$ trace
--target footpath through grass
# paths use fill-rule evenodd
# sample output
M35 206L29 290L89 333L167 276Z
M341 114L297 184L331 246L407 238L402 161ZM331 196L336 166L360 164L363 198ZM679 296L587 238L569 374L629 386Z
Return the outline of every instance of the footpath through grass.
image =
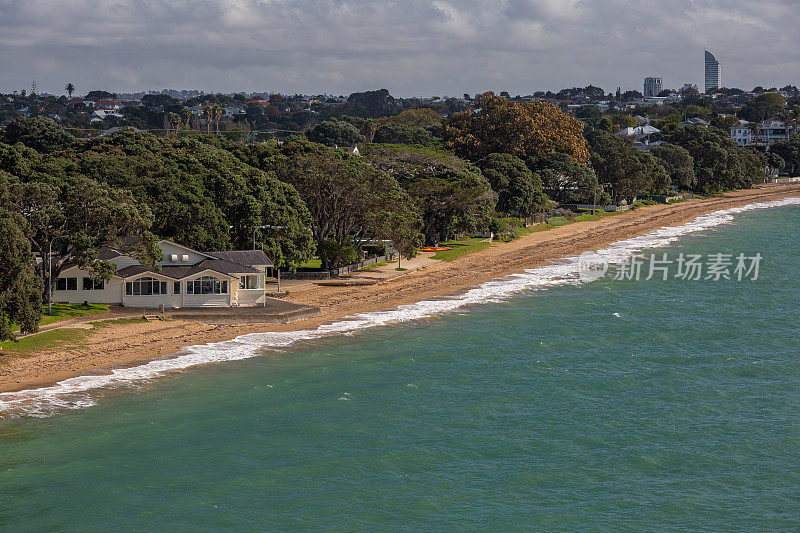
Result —
M484 238L471 238L462 240L441 242L438 246L454 248L451 250L437 252L431 259L446 261L452 261L467 254L479 251L488 247L492 244Z
M106 320L92 323L87 328L69 328L57 329L27 336L17 341L6 341L0 342L0 357L4 354L13 355L30 355L42 351L77 346L89 336L101 329L115 325L147 322L144 318L136 317L132 318L126 318Z
M43 311L39 326L42 326L73 318L78 317L102 314L108 312L108 305L104 304L62 304L52 304L52 315L47 315L47 307L43 305ZM12 331L19 331L18 325L12 325Z

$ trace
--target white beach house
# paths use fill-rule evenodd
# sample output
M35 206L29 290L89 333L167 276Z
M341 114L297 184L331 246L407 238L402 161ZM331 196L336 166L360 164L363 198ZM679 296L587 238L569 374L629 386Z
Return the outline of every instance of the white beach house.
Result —
M262 250L201 252L167 240L160 240L159 245L165 258L158 263L158 268L146 267L122 250L109 248L102 251L99 258L117 265L117 273L108 281L93 281L90 273L75 266L65 269L57 280L53 296L53 302L78 303L101 303L134 307L145 307L156 308L162 305L166 308L254 306L265 302L265 284L267 271L274 266L272 262Z

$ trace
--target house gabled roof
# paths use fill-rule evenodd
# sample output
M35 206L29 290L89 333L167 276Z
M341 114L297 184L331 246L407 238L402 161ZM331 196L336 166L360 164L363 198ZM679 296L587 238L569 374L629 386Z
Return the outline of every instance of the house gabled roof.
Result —
M198 274L205 271L210 271L227 276L231 277L235 274L257 274L261 272L248 266L220 259L208 259L194 265L164 266L159 270L139 265L132 265L119 270L116 275L122 278L127 278L147 273L159 275L177 280Z
M263 250L237 250L235 251L220 251L208 252L208 254L217 258L239 264L249 266L257 265L270 267L275 266Z
M197 254L209 258L215 258L207 253L196 250L191 248L166 239L160 239L159 244L163 243L167 243L174 246Z

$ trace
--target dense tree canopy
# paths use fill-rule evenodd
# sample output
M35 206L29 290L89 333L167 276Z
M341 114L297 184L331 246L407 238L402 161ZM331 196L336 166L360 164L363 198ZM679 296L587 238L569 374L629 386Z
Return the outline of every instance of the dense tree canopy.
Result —
M558 107L542 101L526 102L513 102L507 99L495 96L491 93L485 93L476 102L476 111L456 114L444 123L445 146L454 150L461 156L471 160L478 160L492 153L508 153L524 159L554 153L566 153L580 164L589 164L589 152L583 133L583 124L572 116L561 112Z
M742 107L737 114L738 117L751 122L759 122L774 117L783 111L786 101L784 97L777 93L768 93L757 96Z
M7 125L0 133L0 141L9 144L21 143L42 153L48 153L66 149L74 144L75 138L62 128L51 118L39 116L33 118L16 120Z
M10 185L13 178L0 170L0 341L13 338L12 323L18 325L22 333L29 333L37 330L42 308L42 284L36 273L36 263L24 230L25 222L22 216L15 212L10 204Z
M694 160L691 155L686 149L674 144L665 143L651 148L650 153L657 158L669 175L671 183L680 187L691 190L695 183L694 164Z
M748 188L762 181L765 176L765 163L762 155L755 151L739 147L729 136L728 132L713 127L689 126L670 133L666 139L670 143L683 147L691 156L694 162L695 190L699 192L715 192L740 188Z
M597 177L591 168L575 163L567 154L551 154L544 156L532 158L527 161L528 166L540 177L545 194L551 199L559 203L576 204L591 204L596 200L598 204L606 204L610 200L599 185Z
M342 120L325 121L318 124L306 132L308 139L314 142L330 146L336 145L341 147L348 146L352 146L365 141L364 137L354 125Z
M262 246L278 265L305 261L313 250L313 240L309 230L310 218L304 203L295 190L272 175L246 164L228 151L195 139L157 138L151 135L127 130L110 136L83 142L66 151L41 155L34 151L16 146L0 145L0 167L15 176L23 184L18 201L42 201L41 205L61 206L52 213L54 220L45 220L39 225L51 228L50 233L78 233L79 226L71 225L64 221L82 214L65 201L81 201L81 186L101 205L108 205L107 223L122 235L138 235L149 228L155 234L201 250L224 250L233 247L248 249L252 244L252 227L259 225L283 226L282 232L259 232L257 245ZM91 228L99 236L105 235L98 228Z
M314 236L319 244L318 252L326 268L335 267L347 257L342 255L342 249L353 245L357 247L364 239L377 237L386 238L393 226L412 227L416 214L407 194L390 175L352 156L313 144L294 141L285 145L279 156L271 161L278 177L296 188L310 210Z
M376 167L387 172L397 179L409 193L422 213L424 235L428 244L435 244L458 233L485 229L494 212L496 196L478 168L443 150L401 145L375 144L366 147L363 153L366 160Z
M374 137L373 142L380 143L417 145L426 146L432 146L436 144L437 140L433 135L423 128L411 126L395 122L389 122L377 128Z
M646 152L640 152L625 140L607 132L596 130L588 135L592 151L592 165L601 183L607 183L611 185L611 193L615 202L623 200L631 203L637 195L644 192L659 193L665 192L669 185L669 177L666 171L655 157Z
M547 211L552 208L553 204L543 192L542 181L539 175L532 172L522 160L509 154L490 154L476 163L498 196L496 207L497 211L507 216L526 217Z

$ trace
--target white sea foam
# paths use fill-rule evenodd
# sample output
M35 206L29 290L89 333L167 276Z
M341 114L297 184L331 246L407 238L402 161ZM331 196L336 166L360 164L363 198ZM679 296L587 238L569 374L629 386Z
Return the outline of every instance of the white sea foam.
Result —
M422 319L454 311L469 305L502 301L525 290L540 290L560 285L581 283L577 256L564 258L550 265L527 270L522 273L487 282L454 297L423 300L414 304L400 306L392 310L357 314L334 323L322 325L317 328L288 332L252 333L226 341L188 347L175 356L152 361L137 366L115 369L104 375L86 375L67 379L49 387L0 394L0 417L47 416L59 410L81 408L94 405L96 401L93 391L115 387L134 387L146 380L201 364L239 360L254 357L265 349L280 349L290 347L300 342L338 335L349 335L367 329ZM678 227L664 227L647 234L615 243L596 253L612 263L622 261L632 253L646 249L665 246L685 235L705 230L731 222L736 214L752 210L791 205L800 205L800 198L789 198L782 200L753 204L709 213Z

